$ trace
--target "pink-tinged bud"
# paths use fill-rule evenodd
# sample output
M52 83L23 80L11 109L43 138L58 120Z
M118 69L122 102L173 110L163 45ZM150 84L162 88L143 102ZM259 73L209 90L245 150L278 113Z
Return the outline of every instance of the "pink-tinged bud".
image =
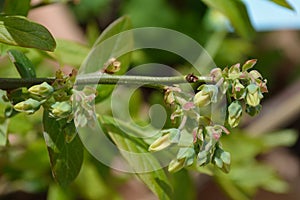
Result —
M246 91L245 87L242 85L238 79L236 79L233 85L232 90L233 97L236 99L241 99L245 97Z
M246 61L244 65L242 66L242 70L243 72L248 70L252 68L256 63L257 61L257 59L254 59Z
M219 81L222 77L223 73L222 75L222 70L219 68L215 68L211 70L210 75L212 78L214 82L215 82Z
M193 102L188 102L184 104L182 108L184 108L182 109L187 111L193 109L195 106Z

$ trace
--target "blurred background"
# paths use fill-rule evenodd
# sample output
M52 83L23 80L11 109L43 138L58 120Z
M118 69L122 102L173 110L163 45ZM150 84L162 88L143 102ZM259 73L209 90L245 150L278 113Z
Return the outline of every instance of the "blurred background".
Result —
M269 0L243 0L245 6L230 10L225 4L223 10L204 1L196 0L181 1L177 0L93 0L55 1L44 1L32 0L32 8L28 15L30 19L46 26L55 37L59 39L58 47L54 55L57 60L47 59L34 50L27 53L36 66L38 76L52 76L59 67L68 73L73 68L78 68L94 42L99 35L108 25L121 16L128 15L132 21L133 27L155 26L173 29L189 36L201 44L209 53L217 65L222 68L254 58L258 60L256 67L268 81L269 92L265 95L262 112L256 118L244 120L241 129L233 130L232 137L223 139L224 146L230 150L233 158L232 170L230 174L218 174L211 176L205 172L189 171L184 170L171 176L175 190L174 199L250 199L265 200L286 199L293 200L300 199L300 142L298 138L300 127L300 3L295 0L281 6ZM29 117L21 114L12 119L8 126L10 147L0 149L0 199L150 199L157 199L145 186L131 175L114 171L96 161L87 154L83 168L78 178L69 188L61 189L52 181L47 152L43 139L39 113ZM188 65L181 59L171 54L149 50L132 53L131 68L143 63L156 62L163 63L173 67L182 72L188 70ZM140 111L140 107L163 102L162 95L155 91L141 90L135 94L135 101L141 106L131 110L131 114L137 118L145 117ZM9 62L6 56L1 55L0 76L5 77L14 77L16 72Z

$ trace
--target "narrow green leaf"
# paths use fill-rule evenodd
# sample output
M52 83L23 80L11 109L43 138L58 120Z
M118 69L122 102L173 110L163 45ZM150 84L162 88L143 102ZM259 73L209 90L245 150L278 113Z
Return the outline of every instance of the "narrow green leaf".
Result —
M23 52L13 49L12 49L8 51L8 54L11 60L14 64L17 69L17 70L22 78L35 78L36 76L35 69L32 63L26 56Z
M291 10L295 10L294 9L291 5L290 2L289 4L286 0L268 0L276 4L289 9Z
M0 16L0 42L12 45L39 49L49 51L53 51L56 45L55 41L50 32L43 26L39 24L30 21L24 17L18 16Z
M30 9L30 0L5 0L4 9L4 13L8 15L18 15L27 16L28 12Z
M69 143L65 140L65 136L63 132L65 126L67 122L62 120L57 121L56 119L49 117L49 113L46 111L44 111L43 119L44 131L44 137L47 147L50 159L51 167L53 175L55 179L60 185L65 186L72 182L77 176L80 171L83 160L83 147L78 135Z
M6 119L2 117L0 117L0 147L2 146L6 146L8 139L8 119Z
M216 9L228 18L238 34L246 38L252 38L255 33L255 31L250 21L246 8L244 4L241 0L201 0L210 7Z
M98 63L99 58L99 54L96 50L101 44L103 42L107 39L131 28L131 22L129 18L125 16L118 19L108 26L102 33L98 38L94 44L93 48L86 62L89 63ZM125 48L130 49L132 45L132 38L128 38L128 34L126 37L127 38L119 36L113 39L113 44L107 45L108 47L105 48L105 57L109 59L113 57L114 53L120 49L124 49L124 45L126 45ZM101 101L109 97L115 86L107 85L99 85L97 88L98 94L95 101L96 103ZM121 64L121 69L115 74L124 74L127 70L129 66L130 60L130 54L126 54L116 58ZM99 70L103 69L103 66L97 66Z
M113 118L106 116L102 116L99 118L101 123L106 129L109 135L114 142L120 149L131 152L140 153L148 153L148 145L142 140L138 138L132 137L122 131L119 127L115 122ZM136 174L139 179L147 185L149 189L161 199L170 199L171 194L172 192L172 188L165 173L163 169L158 170L145 173L138 173ZM151 166L154 168L159 168L160 166L159 162L150 154L138 160L134 159L130 155L124 154L122 150L121 152L123 156L134 169L140 168L140 166ZM136 131L133 128L131 131ZM129 131L128 126L126 130Z

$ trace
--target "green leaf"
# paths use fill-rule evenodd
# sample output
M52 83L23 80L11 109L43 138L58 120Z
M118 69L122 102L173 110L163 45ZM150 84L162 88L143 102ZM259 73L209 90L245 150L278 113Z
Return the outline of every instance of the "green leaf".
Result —
M49 187L48 191L47 192L47 200L69 200L73 199L70 195L68 189L67 192L64 188L60 187L56 184L51 184Z
M106 180L103 179L97 170L96 166L90 162L86 159L83 163L82 169L74 183L78 188L78 192L83 199L109 199L111 200L116 199L120 199L116 197L118 196L117 192L112 189ZM110 175L109 172L108 175Z
M61 186L66 186L74 180L77 176L80 171L83 160L83 147L78 135L69 143L65 140L65 136L63 132L65 126L67 122L63 120L56 121L58 120L49 117L49 113L46 111L44 111L43 119L44 131L44 138L47 145L48 152L49 154L52 172L55 179ZM73 122L68 123L74 123Z
M291 10L295 10L294 9L291 5L290 2L289 4L286 0L268 0L276 4L289 9Z
M8 139L8 119L6 119L2 117L0 117L0 147L2 146L6 146Z
M27 16L28 12L30 9L30 0L5 0L4 9L4 13L8 15L18 15Z
M121 151L122 156L126 159L133 169L137 169L144 165L146 167L151 166L160 170L158 170L145 173L138 173L136 174L139 179L147 185L149 189L161 199L170 199L172 189L169 182L167 177L163 169L159 169L160 165L158 161L150 154L146 154L148 155L140 158L142 159L136 159L127 154L122 153L126 151L138 153L148 153L148 145L142 140L138 138L132 137L122 131L119 127L119 125L125 124L118 120L118 126L115 122L113 118L106 116L101 116L99 119L101 123L105 128L109 135L113 141L118 147L125 151ZM126 131L130 131L130 127L126 127ZM135 128L132 128L131 131L135 133Z
M24 17L18 16L0 16L0 42L12 45L39 49L49 51L53 51L56 45L55 41L50 32L43 26L39 24L30 21Z
M272 148L278 146L290 146L294 144L297 140L298 136L297 132L293 130L283 130L279 131L262 135L261 138L262 141L264 146L265 146L268 148Z
M194 199L196 199L196 193L197 189L195 186L191 176L188 172L188 171L184 169L182 170L181 170L176 173L174 173L172 178L173 178L172 182L174 186L174 193L172 197L172 200Z
M75 67L79 67L84 60L85 58L88 54L90 49L87 47L81 44L75 42L59 39L57 41L57 46L54 52L49 55L51 55L62 65L70 65Z
M12 49L8 51L8 54L11 60L17 69L17 70L22 78L35 78L36 76L35 69L32 63L26 56L23 52L22 52L18 50Z
M201 0L210 7L216 9L228 18L238 34L244 37L249 39L252 38L255 33L255 31L250 21L246 8L244 4L241 0L225 0L227 1L221 0Z
M108 26L102 33L99 37L94 44L93 48L86 62L87 63L91 63L92 67L96 66L98 67L98 71L99 70L103 69L103 66L97 66L97 65L99 61L100 52L106 59L105 63L109 59L113 57L114 53L120 49L124 48L124 44L126 49L132 49L132 40L131 36L126 35L126 37L122 36L117 36L113 39L112 44L106 45L105 49L105 53L102 53L104 51L97 51L97 49L104 41L113 36L127 30L131 29L131 22L129 18L125 16L118 19ZM99 85L97 88L98 94L95 100L96 103L101 101L109 97L115 86L107 85ZM116 58L121 64L121 69L115 74L124 74L127 70L129 66L130 60L130 54L126 54Z
M215 171L215 175L214 178L215 182L220 186L230 199L241 200L248 200L250 199L248 195L233 182L235 181L230 180L230 177L226 174ZM230 173L229 174L230 176Z

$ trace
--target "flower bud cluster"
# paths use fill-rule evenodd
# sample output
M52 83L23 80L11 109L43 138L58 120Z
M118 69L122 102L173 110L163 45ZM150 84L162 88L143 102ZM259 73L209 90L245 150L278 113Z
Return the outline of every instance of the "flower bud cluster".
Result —
M193 166L203 166L210 163L214 164L218 162L218 167L227 172L229 169L228 164L222 164L224 163L228 163L228 159L221 163L220 161L217 161L219 154L215 154L217 146L220 150L221 148L219 142L220 137L224 134L229 134L229 131L223 126L214 124L210 118L202 114L200 116L199 108L202 108L217 102L219 89L216 85L203 85L199 87L200 91L194 96L189 93L185 93L178 87L167 87L165 93L165 101L174 107L174 111L171 116L171 120L174 121L177 119L180 123L178 128L173 128L161 131L161 136L156 139L149 147L149 151L162 151L174 146L178 148L178 152L176 157L169 164L168 170L171 172L176 172L184 167Z
M76 127L84 127L93 118L95 112L94 110L93 103L95 99L96 95L96 89L92 87L86 86L81 90L79 90L73 89L73 94L71 97L71 99L74 111L74 122Z
M49 115L57 120L64 119L72 120L72 107L70 99L74 78L76 73L69 74L71 76L66 76L60 71L58 71L55 82L51 85L46 82L40 84L34 85L29 88L23 88L11 91L9 97L13 105L14 110L18 112L22 112L28 114L32 114L36 112L42 105L45 110L49 111Z
M238 126L242 116L243 111L252 116L258 114L261 109L260 101L263 97L263 93L267 92L266 80L263 80L261 74L256 70L249 70L256 64L256 60L249 60L243 65L241 70L240 64L233 65L229 68L225 68L221 73L224 80L225 85L227 85L227 92L229 104L228 108L227 119L228 125L233 128Z
M22 90L16 90L15 93L11 91L10 97L15 100L18 95L19 100L17 104L16 102L13 107L15 111L22 112L28 114L32 114L36 112L40 107L52 94L54 90L52 86L45 82L41 84L32 86L27 91L26 89Z
M263 80L259 72L255 70L250 70L255 64L257 60L249 60L240 68L240 63L224 69L216 68L211 71L210 76L215 84L204 84L198 87L196 95L190 95L190 93L185 93L178 87L168 87L165 91L165 102L173 106L174 110L170 118L174 122L176 118L180 123L178 128L173 128L161 131L161 136L154 141L149 147L149 151L159 151L168 149L171 146L178 146L178 151L177 155L169 164L168 171L175 172L185 167L193 165L197 167L207 165L211 163L225 172L229 172L230 166L230 153L223 150L220 139L223 134L229 134L228 129L224 127L233 128L238 126L242 117L244 111L252 116L258 113L261 108L260 102L263 97L263 93L267 92L266 80ZM226 97L228 101L226 122L224 126L214 122L212 117L213 113L208 112L210 105L217 103L220 99ZM183 145L182 141L188 137L188 142Z

